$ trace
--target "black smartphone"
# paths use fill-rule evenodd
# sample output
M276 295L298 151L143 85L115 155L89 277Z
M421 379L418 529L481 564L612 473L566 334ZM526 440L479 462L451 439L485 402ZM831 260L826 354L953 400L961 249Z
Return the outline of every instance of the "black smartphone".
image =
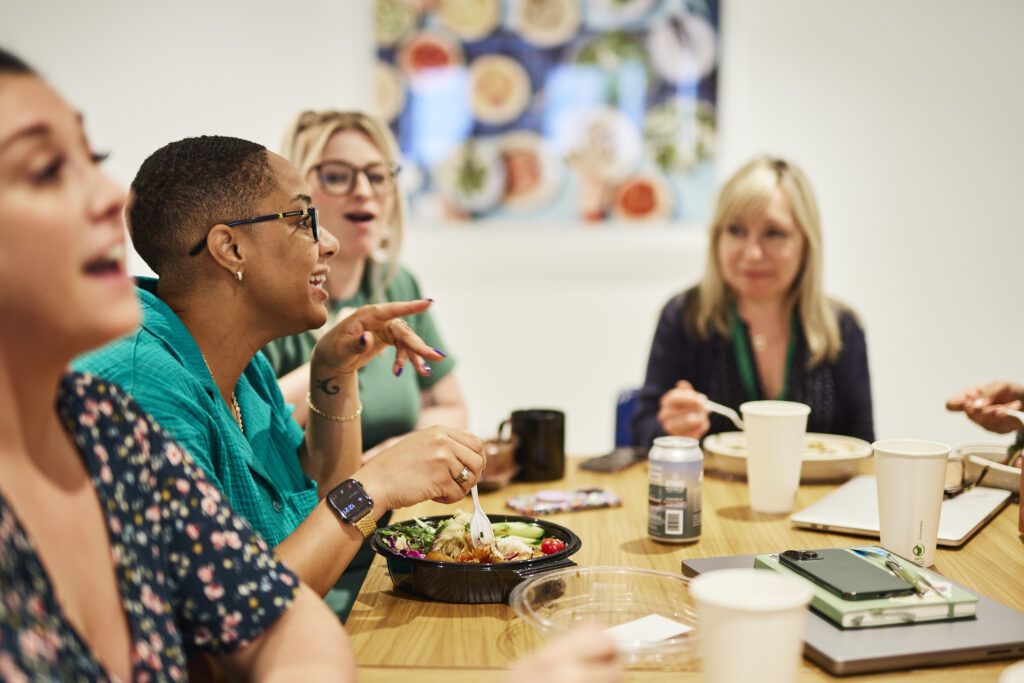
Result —
M579 465L583 469L602 472L616 472L645 459L643 450L636 447L618 447L606 454L585 460Z
M890 571L879 566L842 548L814 550L788 550L779 554L779 560L783 565L845 600L866 600L915 594L914 587L908 582Z

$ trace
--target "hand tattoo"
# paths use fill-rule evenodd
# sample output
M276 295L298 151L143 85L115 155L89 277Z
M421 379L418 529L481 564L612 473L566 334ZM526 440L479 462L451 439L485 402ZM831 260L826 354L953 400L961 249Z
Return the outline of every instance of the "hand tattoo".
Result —
M336 377L327 377L327 378L315 380L315 384L319 390L328 395L335 395L339 393L341 387L331 383Z

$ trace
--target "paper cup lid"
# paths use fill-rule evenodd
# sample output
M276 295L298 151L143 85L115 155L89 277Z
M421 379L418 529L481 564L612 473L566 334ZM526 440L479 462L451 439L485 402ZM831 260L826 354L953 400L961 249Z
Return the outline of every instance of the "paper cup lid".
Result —
M741 414L745 417L754 416L766 416L770 417L783 416L796 416L809 414L810 410L810 406L801 403L786 401L765 400L767 401L752 401L741 404L740 409Z
M813 595L813 589L804 581L783 576L767 569L739 568L713 571L700 575L691 581L691 591L698 602L734 610L764 612L785 610L808 605Z
M889 439L874 442L871 447L876 455L910 458L947 458L952 450L947 444L931 441L912 439Z

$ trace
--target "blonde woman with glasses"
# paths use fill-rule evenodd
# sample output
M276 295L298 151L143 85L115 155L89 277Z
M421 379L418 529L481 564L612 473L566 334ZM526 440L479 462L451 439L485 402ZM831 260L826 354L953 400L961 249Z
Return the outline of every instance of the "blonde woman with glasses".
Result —
M703 404L704 397L734 408L749 400L776 399L798 401L812 406L807 431L848 435L870 441L874 438L869 372L864 334L852 310L825 296L822 284L822 236L817 202L806 176L797 166L783 159L764 157L748 162L727 181L720 193L710 229L707 266L701 283L674 296L663 308L651 349L645 383L639 394L633 426L638 444L648 447L656 436L669 435L700 437L734 428L727 419L709 413Z
M398 263L406 210L398 184L399 152L396 140L385 124L361 112L307 111L300 114L286 132L282 153L297 167L309 187L313 204L319 208L319 220L338 240L337 252L329 261L330 269L325 284L329 320L322 328L276 339L262 349L278 377L284 399L295 406L294 416L301 424L309 417L304 398L310 390L309 360L319 337L351 311L366 304L418 300L424 296L415 277ZM357 374L363 410L361 425L364 463L414 431L435 425L464 429L468 422L466 405L454 371L455 362L451 355L425 366L426 372L402 372L394 351L387 351L363 366ZM372 552L366 543L351 563L329 602L344 619L372 561ZM405 317L414 332L434 349L449 352L429 311Z
M385 124L361 112L307 111L300 114L285 135L283 154L299 169L309 186L322 223L339 239L338 253L332 257L326 285L332 321L363 304L420 299L423 295L415 277L398 263L407 211L398 185L399 153L396 140ZM450 356L430 367L428 374L394 372L393 353L387 353L364 366L359 373L364 413L362 423L365 460L414 430L436 424L465 428L468 422L466 405L454 371L454 359ZM295 416L301 423L305 418L303 398L308 390L309 373L307 365L319 331L312 331L274 341L263 349L280 380L284 396L296 406ZM448 350L429 311L406 318L414 331L432 347Z

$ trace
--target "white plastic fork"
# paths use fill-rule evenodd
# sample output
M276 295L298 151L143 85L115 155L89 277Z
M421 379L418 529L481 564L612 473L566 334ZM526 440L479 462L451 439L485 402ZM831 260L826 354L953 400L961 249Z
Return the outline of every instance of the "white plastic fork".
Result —
M728 407L705 398L703 402L705 408L710 411L724 416L730 419L739 430L745 430L744 424L738 413L734 410Z
M478 490L475 484L471 490L474 506L474 511L470 525L470 535L474 546L492 544L495 540L492 526L489 519L482 509L478 496Z

